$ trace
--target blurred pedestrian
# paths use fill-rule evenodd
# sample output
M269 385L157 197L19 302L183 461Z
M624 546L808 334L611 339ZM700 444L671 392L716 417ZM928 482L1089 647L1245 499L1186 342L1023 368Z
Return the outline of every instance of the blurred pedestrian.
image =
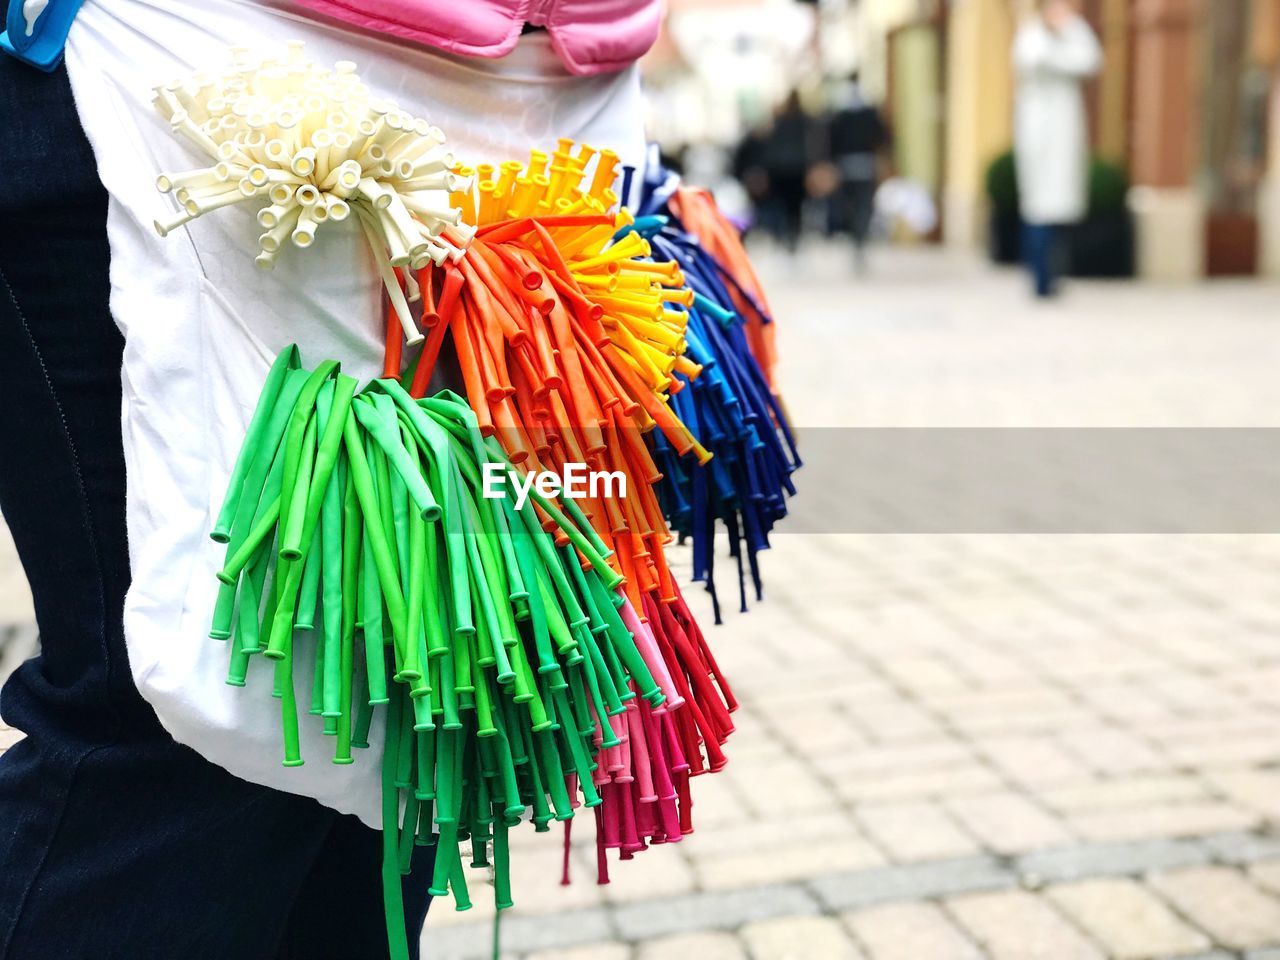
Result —
M878 110L864 99L858 72L854 71L834 94L832 114L827 128L827 152L837 180L834 198L838 220L852 241L859 270L865 266L865 249L870 233L875 204L875 196L879 174L879 154L888 142L887 129Z
M748 230L757 226L769 232L776 232L773 224L769 222L770 212L767 207L769 192L769 177L765 167L765 152L768 132L767 128L755 127L748 130L733 151L730 170L733 176L741 185L749 201L753 214Z
M802 105L797 91L793 90L775 114L762 147L761 164L768 179L768 201L776 209L778 237L790 252L795 252L800 238L805 202L807 198L807 178L814 159L814 122Z
M1014 41L1013 58L1018 80L1014 135L1021 213L1024 224L1023 255L1033 275L1036 296L1049 297L1055 293L1061 267L1063 227L1083 219L1087 206L1088 137L1082 83L1100 69L1101 53L1097 39L1072 0L1040 0L1034 13L1020 27Z

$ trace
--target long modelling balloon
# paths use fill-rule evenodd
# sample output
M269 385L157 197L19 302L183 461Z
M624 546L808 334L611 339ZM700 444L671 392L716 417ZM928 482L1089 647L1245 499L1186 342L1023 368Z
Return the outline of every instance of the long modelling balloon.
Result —
M498 907L510 906L508 829L528 813L540 832L583 806L594 809L603 880L608 847L628 858L649 844L677 840L692 829L689 777L722 767L735 701L666 564L663 548L670 538L658 493L659 459L690 467L714 460L690 426L701 409L679 401L703 370L691 332L705 340L697 299L678 258L659 252L616 201L617 156L562 141L550 156L535 152L529 163L477 168L479 183L441 151L441 132L371 99L348 62L318 70L293 44L283 60L254 60L241 51L230 70L157 87L155 103L174 129L217 162L212 166L158 179L184 211L156 228L162 233L229 203L262 197L259 264L269 268L285 238L306 248L323 222L358 215L390 299L384 378L361 388L332 361L304 370L296 347L281 352L267 378L211 536L227 546L210 634L228 642L228 683L243 686L253 663L270 661L283 723L283 763L301 765L295 643L314 645L304 702L334 742L333 763L354 763L378 708L385 710L383 879L392 957L407 956L399 884L415 844L440 843L430 890L470 906L460 844L470 841L473 866L487 866L491 843ZM625 495L554 501L534 490L530 503L486 490L485 470L563 470L575 462L626 479ZM454 342L470 404L449 392L423 396L445 336ZM401 381L403 345L426 339Z
M719 603L713 576L714 542L717 521L728 531L731 555L737 560L741 610L746 608L744 559L759 599L762 589L757 553L768 547L770 529L786 514L786 498L795 492L790 475L801 465L786 413L753 346L751 319L772 329L772 322L751 290L756 284L753 274L743 275L736 253L725 263L711 249L741 250L732 228L717 211L709 194L680 186L678 177L663 168L655 156L645 173L635 223L626 230L645 236L657 257L677 263L693 296L685 332L688 356L700 369L700 374L672 397L673 409L714 455L703 469L690 469L661 434L653 434L654 457L664 476L658 487L665 515L679 535L693 538L694 579L707 583L719 622ZM687 228L676 210L691 214L716 243L706 243Z
M246 48L236 49L231 66L219 73L201 73L155 87L153 104L174 132L207 158L209 166L157 176L157 189L176 198L181 210L154 224L161 236L206 213L238 202L255 202L260 227L258 265L270 269L287 241L300 249L310 247L323 224L356 216L373 252L378 271L406 337L411 343L421 340L409 307L417 292L402 290L394 269L413 268L459 256L471 231L448 201L449 192L467 188L467 181L452 171L453 159L443 148L445 137L439 128L372 97L350 61L340 61L329 70L303 58L303 43L294 41L281 58L252 57ZM450 226L450 240L440 236Z
M656 433L693 468L711 457L673 408L671 396L700 371L686 354L685 330L694 296L675 261L655 262L649 242L640 234L614 239L632 221L613 193L617 157L562 139L551 156L535 150L526 166L513 162L476 168L476 192L455 194L452 200L480 225L464 257L421 272L416 281L432 311L428 340L412 368L410 393L423 393L446 336L452 341L481 431L497 441L521 470L562 473L575 463L625 478L625 497L589 496L580 502L584 517L610 549L628 601L622 611L634 636L665 669L656 671L670 697L670 715L654 719L661 737L646 737L643 711L622 713L596 741L606 758L594 776L607 801L601 815L602 842L629 856L647 842L675 839L689 830L687 777L723 766L721 745L733 728L728 714L736 705L668 569L663 547L671 539L654 486L662 475L642 437ZM387 374L398 368L399 358L388 350ZM612 825L630 823L629 833L613 835Z
M671 677L662 643L697 644L679 625L688 610L648 613L676 624L656 640L618 589L623 578L608 565L609 549L575 509L532 492L528 503L484 490L486 464L512 469L496 442L484 438L467 403L449 392L415 400L394 380L376 380L362 390L331 361L305 371L292 347L275 361L255 417L228 495L232 520L217 536L227 544L211 635L229 641L229 684L244 685L252 662L270 663L283 718L283 763L300 765L297 644L313 645L315 674L308 678L311 712L334 739L333 763L353 763L353 748L365 746L374 708L387 710L385 829L394 837L395 883L415 844L440 836L431 893L470 905L458 845L470 840L474 865L487 865L487 844L493 842L499 906L510 905L506 831L530 811L536 830L572 816L576 806L597 807L617 781L619 751L632 742L629 770L640 769L639 828L660 839L678 839L688 811L687 789L667 782L672 763L638 763L637 738L662 757L684 757L698 746L673 720L673 700L692 710L696 685L708 678ZM629 831L630 854L641 841Z

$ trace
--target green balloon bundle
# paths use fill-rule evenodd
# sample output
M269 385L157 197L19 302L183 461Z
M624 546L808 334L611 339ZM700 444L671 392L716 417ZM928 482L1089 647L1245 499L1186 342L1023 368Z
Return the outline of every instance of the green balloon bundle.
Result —
M211 536L227 547L210 635L230 642L228 683L243 686L253 660L271 661L282 713L284 765L302 765L294 663L298 644L315 645L309 709L334 739L334 764L353 763L352 749L367 746L375 708L384 707L386 719L383 767L384 893L392 958L408 957L399 885L415 845L438 843L430 892L440 897L451 890L459 910L470 906L459 844L470 840L473 866L488 866L491 843L498 907L511 905L507 833L529 810L536 830L602 802L593 782L596 751L620 743L607 718L622 715L637 694L652 709L664 705L661 664L649 664L622 618L621 576L608 565L608 550L573 501L551 502L533 489L527 504L484 491L485 463L511 467L496 442L483 438L467 402L449 391L416 401L393 379L374 380L363 389L332 360L303 370L296 346L279 354L265 383Z

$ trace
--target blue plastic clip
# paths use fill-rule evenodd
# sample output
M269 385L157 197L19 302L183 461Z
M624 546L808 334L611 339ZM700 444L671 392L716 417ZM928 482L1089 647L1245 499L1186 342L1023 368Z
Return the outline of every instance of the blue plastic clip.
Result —
M70 28L84 0L9 0L5 32L0 33L0 49L18 59L46 72L52 72L61 62Z
M618 230L612 238L617 241L633 231L637 232L647 238L663 229L669 222L670 218L664 215L650 215L636 218L634 223Z

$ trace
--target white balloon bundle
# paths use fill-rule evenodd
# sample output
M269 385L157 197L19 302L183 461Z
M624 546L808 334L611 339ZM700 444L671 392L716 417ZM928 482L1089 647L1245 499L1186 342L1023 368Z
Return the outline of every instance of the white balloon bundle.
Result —
M373 97L351 61L339 61L329 70L303 58L303 43L290 41L284 58L254 56L246 48L234 48L231 67L220 73L201 73L156 87L153 102L172 130L210 158L211 166L158 176L157 189L176 198L182 210L154 225L161 236L212 210L244 201L261 202L258 265L269 270L286 241L305 249L313 244L319 226L356 215L369 241L381 277L410 344L422 339L406 302L418 296L413 274L430 264L460 258L475 232L450 203L450 193L471 190L471 178L455 173L442 130ZM393 268L403 268L404 290Z

